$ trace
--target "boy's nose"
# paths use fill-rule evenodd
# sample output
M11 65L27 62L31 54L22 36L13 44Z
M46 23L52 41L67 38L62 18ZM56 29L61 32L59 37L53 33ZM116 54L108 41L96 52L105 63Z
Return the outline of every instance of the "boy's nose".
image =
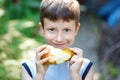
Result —
M58 33L58 35L57 35L55 40L57 41L55 42L62 42L63 41L63 37L62 33Z

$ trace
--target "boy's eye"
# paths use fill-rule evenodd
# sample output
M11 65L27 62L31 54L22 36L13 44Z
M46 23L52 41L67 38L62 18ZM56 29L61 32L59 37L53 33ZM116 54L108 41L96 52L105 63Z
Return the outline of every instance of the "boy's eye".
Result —
M51 28L47 30L53 32L55 29L54 28Z
M70 32L72 30L68 29L65 29L65 32Z

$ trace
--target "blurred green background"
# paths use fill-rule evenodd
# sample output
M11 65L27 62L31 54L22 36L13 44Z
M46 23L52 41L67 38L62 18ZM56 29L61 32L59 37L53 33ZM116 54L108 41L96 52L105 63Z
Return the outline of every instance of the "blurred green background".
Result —
M21 80L21 65L22 61L26 61L24 60L33 57L35 53L34 52L36 47L41 44L44 43L42 36L40 36L39 30L38 26L40 13L39 9L40 5L40 0L0 0L0 80ZM26 59L26 55L28 56Z

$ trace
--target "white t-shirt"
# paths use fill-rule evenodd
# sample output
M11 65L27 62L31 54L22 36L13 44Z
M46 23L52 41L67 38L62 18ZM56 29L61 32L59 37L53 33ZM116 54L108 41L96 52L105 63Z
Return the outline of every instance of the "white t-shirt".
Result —
M72 80L70 79L69 66L69 62L63 62L65 63L54 65L49 65L48 69L45 76L44 80ZM87 72L85 71L89 71L90 67L92 66L92 62L89 60L84 58L84 61L80 70L80 76L82 76ZM25 62L27 65L28 66L33 78L33 80L36 74L36 67L35 60L30 60Z

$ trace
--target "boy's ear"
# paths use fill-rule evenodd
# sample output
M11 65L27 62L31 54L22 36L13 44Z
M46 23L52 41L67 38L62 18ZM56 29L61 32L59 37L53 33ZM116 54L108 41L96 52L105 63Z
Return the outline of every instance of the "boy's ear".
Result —
M79 22L76 26L76 30L75 34L76 36L78 32L80 27L80 23Z
M41 22L39 22L39 27L41 36L42 35L44 35L44 30L43 26Z

